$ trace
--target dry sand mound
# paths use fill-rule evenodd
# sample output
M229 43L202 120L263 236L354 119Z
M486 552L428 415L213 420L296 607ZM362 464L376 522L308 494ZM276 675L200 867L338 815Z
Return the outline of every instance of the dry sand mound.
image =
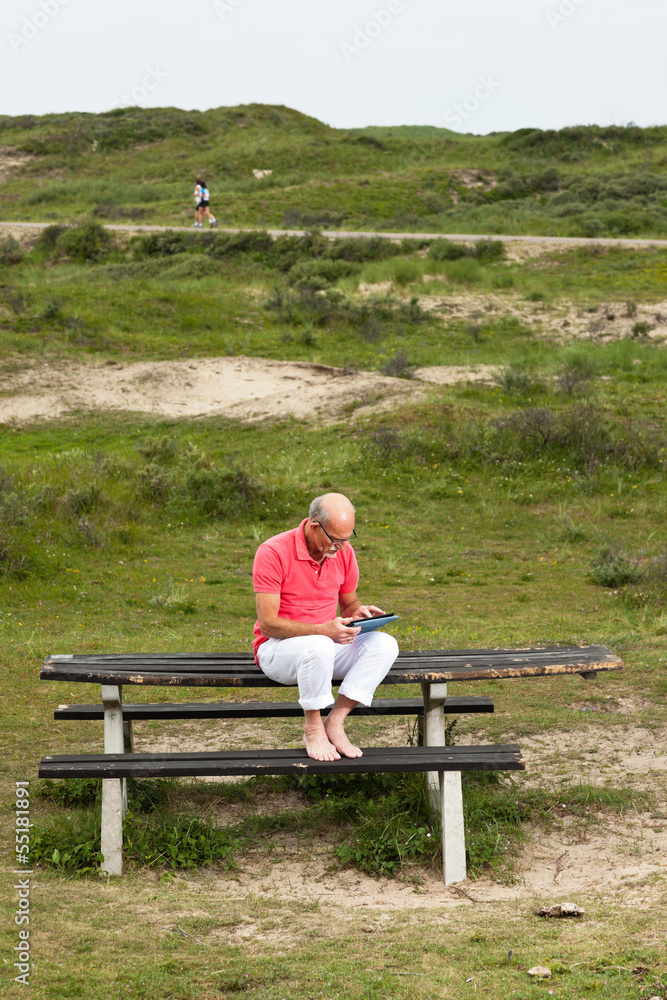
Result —
M220 415L249 421L280 417L333 419L347 412L386 408L408 397L414 399L424 395L424 381L445 384L488 377L487 365L479 371L461 367L420 369L417 381L392 378L369 372L353 372L325 365L241 357L223 357L197 360L98 364L63 361L41 362L19 368L9 363L0 371L0 422L24 422L35 419L54 419L79 410L117 410L169 417L194 417Z

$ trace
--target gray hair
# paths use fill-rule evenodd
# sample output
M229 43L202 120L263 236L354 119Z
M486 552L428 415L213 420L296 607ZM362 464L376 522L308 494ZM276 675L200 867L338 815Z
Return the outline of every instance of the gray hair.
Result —
M311 502L309 510L309 516L311 520L316 520L324 524L328 524L331 519L331 515L329 510L325 504L325 500L328 494L316 498ZM353 513L356 513L354 506L350 505Z

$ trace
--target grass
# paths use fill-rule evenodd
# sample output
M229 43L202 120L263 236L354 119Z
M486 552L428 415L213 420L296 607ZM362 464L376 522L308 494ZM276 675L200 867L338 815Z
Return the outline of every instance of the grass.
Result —
M528 130L484 136L460 135L443 128L416 133L402 128L338 130L283 106L249 105L198 112L175 109L119 109L99 115L77 113L0 119L0 144L23 163L4 184L0 204L2 219L77 221L86 217L101 220L185 225L192 221L194 178L204 172L213 197L212 205L224 225L236 227L334 228L384 231L510 233L588 236L666 236L664 160L666 128L585 128L550 131ZM270 164L272 175L258 181L251 175L258 163ZM30 181L30 194L25 195L25 178Z
M665 721L665 380L665 347L630 332L664 297L665 251L585 248L510 263L424 247L324 245L317 235L272 243L262 236L142 239L99 245L94 229L0 251L0 350L6 377L40 361L154 360L239 354L385 369L393 360L395 375L426 364L490 364L500 371L490 384L433 387L426 398L352 423L283 421L257 426L212 417L189 421L88 413L0 429L0 630L3 646L0 788L8 806L17 780L34 780L41 754L99 750L99 724L54 725L55 703L97 700L96 688L40 684L37 669L47 653L248 649L255 615L249 568L258 542L300 520L312 496L334 488L350 494L357 508L362 595L401 613L392 630L405 650L604 642L625 659L626 670L586 685L577 677L477 684L456 692L492 695L495 715L457 720L456 741L550 741L552 756L515 782L466 783L470 871L506 884L521 873L519 858L544 834L578 838L642 811L660 826L665 800L659 779L634 772L600 782L589 780L590 761L633 726L658 740ZM582 893L583 922L540 921L518 885L518 901L420 908L420 879L435 863L438 834L414 780L388 787L292 788L276 783L160 785L162 799L134 804L128 872L120 882L71 877L77 849L95 865L97 825L89 788L73 788L69 800L32 797L31 815L44 850L35 881L35 995L49 997L255 997L259 1000L348 995L355 998L497 995L623 998L661 992L666 958L660 872L647 888L653 906L629 905L620 883ZM494 156L522 157L564 142L560 156L573 154L568 136L463 138L366 132L339 136L317 123L280 111L262 120L288 163L285 122L296 128L305 156L301 186L336 155L346 170L361 157L386 198L403 184L407 214L435 150L452 157L442 171L466 168L472 145L482 171L501 169ZM124 139L112 129L103 162L111 205L129 180L124 207L145 207L147 220L168 219L178 195L170 157L184 144L176 133L133 147L143 113L131 114ZM323 855L333 867L323 884L352 892L357 870L404 879L415 890L415 906L393 912L276 897L270 872ZM81 206L68 202L70 185L44 177L45 197L29 210L88 213L103 188L84 145L32 153L41 168L79 171ZM242 172L263 154L253 108L244 130L214 112L230 132L229 215L256 222L261 198ZM582 160L559 160L565 190L575 174L635 173L660 130L636 139L621 131L611 147L587 146ZM278 719L247 728L179 726L178 737L216 745L299 745L298 724ZM627 338L563 343L554 319L570 306L604 327L613 302L627 319ZM92 117L30 124L0 123L15 146L69 128L84 136ZM407 724L360 717L350 727L363 746L408 740ZM507 200L464 202L452 225L528 208ZM295 208L281 176L262 190L264 222ZM201 690L136 689L132 700L200 700ZM10 814L0 810L8 900L14 901ZM427 312L426 292L449 304L474 292L470 313ZM137 726L138 742L175 738L176 731L156 722ZM333 186L318 188L305 212L330 211ZM166 172L140 202L142 173L162 163ZM525 971L537 963L552 967L551 984L531 982ZM358 284L391 281L390 294L359 295ZM262 872L266 890L248 892L245 868ZM536 198L531 225L547 225ZM12 949L15 929L8 920L1 931ZM150 126L171 130L170 112ZM373 194L374 220L386 221Z

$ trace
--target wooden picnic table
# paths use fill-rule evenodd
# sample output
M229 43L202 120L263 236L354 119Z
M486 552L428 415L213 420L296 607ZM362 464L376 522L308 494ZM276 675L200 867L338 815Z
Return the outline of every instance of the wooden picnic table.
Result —
M108 754L124 754L133 750L130 734L131 722L123 718L122 688L126 686L273 688L282 686L266 677L256 665L251 653L188 653L73 654L46 656L41 671L42 680L100 684L104 709L104 751ZM623 662L604 645L539 647L538 648L401 651L382 685L421 684L424 715L424 746L445 747L445 715L449 683L543 677L577 674L588 680L595 678L597 673L622 669ZM466 877L461 776L460 771L429 772L429 784L433 806L440 809L443 823L443 872L446 884ZM103 830L117 828L127 803L123 780L105 779L103 783ZM104 851L106 857L119 856L108 863L107 870L120 869L120 856L116 845Z

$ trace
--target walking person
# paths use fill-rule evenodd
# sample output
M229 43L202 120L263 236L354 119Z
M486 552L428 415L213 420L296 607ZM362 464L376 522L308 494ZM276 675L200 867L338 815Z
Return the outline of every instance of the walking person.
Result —
M201 194L201 199L199 203L199 226L203 228L203 221L202 216L204 215L208 218L209 224L209 228L217 227L217 219L211 214L209 204L210 193L204 180L201 180L197 182L200 186Z
M195 204L195 219L193 227L198 228L202 228L202 224L200 207L202 195L201 180L196 180L194 192Z
M308 756L321 762L362 755L362 751L350 742L343 728L347 714L358 704L370 706L376 686L384 679L398 654L398 644L392 635L379 631L361 632L358 627L350 627L350 622L384 613L378 607L363 604L356 594L359 578L356 556L349 542L354 533L355 515L351 502L342 494L330 493L312 500L307 518L297 527L269 539L259 546L252 568L258 618L255 625L253 649L258 667L273 681L299 687L299 703L304 711L304 740ZM334 701L331 686L332 680L340 683L338 698ZM320 710L334 706L324 722Z

